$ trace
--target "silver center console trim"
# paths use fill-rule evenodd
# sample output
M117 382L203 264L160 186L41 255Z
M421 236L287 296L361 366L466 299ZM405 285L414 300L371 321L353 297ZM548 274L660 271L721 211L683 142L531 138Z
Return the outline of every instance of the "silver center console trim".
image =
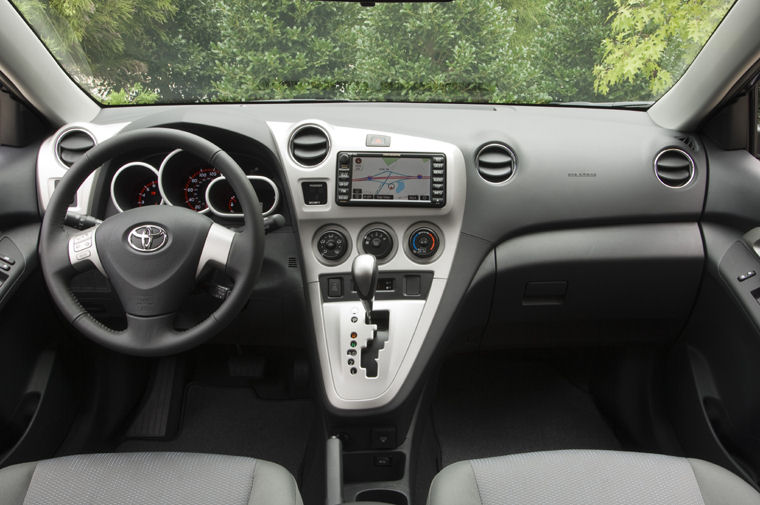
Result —
M124 128L129 123L118 123L103 125L88 123L70 123L61 128L53 135L44 141L39 149L37 161L37 183L39 204L42 211L46 209L50 199L55 189L56 181L61 180L69 169L59 161L56 152L56 146L61 133L72 130L82 130L93 136L98 144L110 138ZM92 187L97 171L96 169L82 184L77 192L76 205L70 206L68 210L85 215L90 215L92 201Z
M451 269L461 230L466 191L465 157L455 145L431 139L377 131L331 125L319 120L308 120L297 123L268 122L284 166L285 182L289 187L296 216L298 220L304 271L316 338L322 378L328 400L335 409L357 410L381 407L389 403L398 393L406 380L436 315ZM389 338L378 357L378 377L368 377L361 367L356 374L350 374L345 347L350 341L350 316L354 310L358 310L358 321L364 321L361 302L323 302L319 281L321 275L350 273L352 260L362 251L351 248L340 262L322 263L313 245L313 238L319 229L329 225L337 225L346 231L352 244L361 239L359 233L371 223L381 223L393 230L401 248L407 247L404 238L415 223L432 223L440 230L446 245L431 263L420 264L405 254L396 253L388 262L380 265L380 276L386 271L431 271L434 277L427 299L376 300L375 310L389 310ZM397 207L356 207L338 206L335 202L337 152L358 150L369 152L440 152L446 155L447 164L446 205L441 208ZM294 130L311 123L324 130L330 136L330 151L324 161L315 167L304 168L292 161L288 153L288 142ZM306 205L301 186L302 182L324 182L327 186L327 203L320 205ZM365 147L367 133L391 136L391 147L383 148ZM355 349L360 349L368 337L366 332L357 330L362 341Z

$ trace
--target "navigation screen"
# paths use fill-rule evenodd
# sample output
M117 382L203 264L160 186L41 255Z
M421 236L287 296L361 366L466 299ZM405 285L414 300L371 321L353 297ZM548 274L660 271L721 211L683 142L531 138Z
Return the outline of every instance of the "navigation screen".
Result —
M429 202L431 195L431 159L426 157L419 157L352 156L351 200L391 200L412 202L417 201Z

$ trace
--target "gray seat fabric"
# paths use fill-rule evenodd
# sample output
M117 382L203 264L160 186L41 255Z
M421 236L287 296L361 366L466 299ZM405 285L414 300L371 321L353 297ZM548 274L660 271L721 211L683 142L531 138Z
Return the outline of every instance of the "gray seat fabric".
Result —
M519 454L501 457L458 462L443 469L432 482L427 505L760 505L760 495L742 479L719 466L699 460L640 453L588 450L569 450Z
M287 470L276 464L244 457L186 453L124 453L120 454L99 454L71 456L16 465L0 470L0 505L67 505L71 504L146 505L303 505L294 478Z

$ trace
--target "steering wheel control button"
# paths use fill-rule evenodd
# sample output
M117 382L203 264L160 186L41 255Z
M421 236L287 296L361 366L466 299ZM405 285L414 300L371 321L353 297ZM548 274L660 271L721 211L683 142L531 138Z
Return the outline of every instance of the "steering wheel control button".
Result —
M6 264L2 263L0 263L0 269L4 271L8 271L10 270L10 266Z
M378 259L384 259L390 254L393 249L393 239L387 231L381 228L375 228L368 231L364 236L362 244L365 253L374 255Z
M83 260L91 256L91 251L87 250L85 251L83 251L76 254L76 259L79 260Z
M425 259L429 258L435 255L440 245L440 241L436 232L429 228L420 228L412 232L409 239L409 247L412 254L418 258Z
M0 256L0 261L1 261L8 264L9 265L15 265L15 260L7 256Z
M92 241L88 239L86 240L75 241L74 246L74 251L77 252L83 251L83 250L91 247L92 245Z
M130 231L127 239L130 246L135 250L142 253L147 253L156 251L162 248L166 243L168 239L168 235L165 229L156 225L141 225L134 228ZM76 252L76 244L75 249Z
M328 196L327 186L327 182L305 182L301 183L303 195L305 205L323 205L327 203Z
M342 232L335 230L328 230L321 235L317 242L317 249L320 255L325 259L329 261L336 261L342 258L346 253L348 249L348 240Z

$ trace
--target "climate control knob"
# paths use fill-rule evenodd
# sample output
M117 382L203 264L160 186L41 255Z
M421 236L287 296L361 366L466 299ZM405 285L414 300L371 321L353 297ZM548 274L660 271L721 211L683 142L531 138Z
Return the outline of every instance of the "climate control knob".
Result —
M331 261L335 261L340 259L346 254L348 247L348 241L343 233L334 229L326 231L317 239L317 249L320 255L325 259Z
M384 259L393 251L393 239L387 231L381 228L373 228L366 233L362 241L362 246L365 253L374 255L378 259Z
M435 231L426 227L416 229L412 232L409 238L409 247L412 254L417 257L422 259L429 258L436 254L440 246L440 241L438 236Z

